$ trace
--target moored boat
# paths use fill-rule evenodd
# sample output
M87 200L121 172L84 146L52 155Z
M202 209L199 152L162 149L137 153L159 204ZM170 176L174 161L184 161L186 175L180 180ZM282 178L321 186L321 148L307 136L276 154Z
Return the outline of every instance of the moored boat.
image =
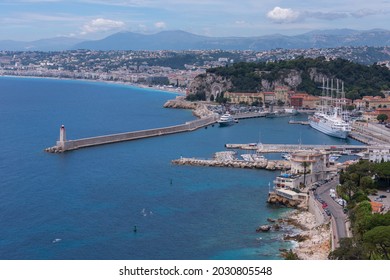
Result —
M234 118L228 113L226 113L222 115L218 121L218 122L221 127L226 126L228 126L234 124L235 122Z

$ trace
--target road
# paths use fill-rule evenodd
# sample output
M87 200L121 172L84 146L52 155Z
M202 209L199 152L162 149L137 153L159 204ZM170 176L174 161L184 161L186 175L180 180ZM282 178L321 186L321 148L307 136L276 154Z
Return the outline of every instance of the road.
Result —
M330 197L329 192L330 189L333 188L335 189L339 181L338 177L335 177L335 178L317 188L316 192L319 197L328 204L327 208L328 208L331 214L334 218L336 223L335 224L337 233L337 237L338 239L348 237L347 233L346 224L347 215L343 213L343 207L338 204Z

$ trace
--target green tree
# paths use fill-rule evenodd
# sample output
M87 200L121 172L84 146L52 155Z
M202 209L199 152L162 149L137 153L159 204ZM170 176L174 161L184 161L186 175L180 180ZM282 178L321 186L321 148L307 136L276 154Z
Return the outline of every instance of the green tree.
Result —
M380 257L378 258L389 260L390 258L390 226L378 226L365 233L363 237L363 242L366 244L370 251L370 255L371 257L377 255Z
M309 163L305 161L301 163L301 164L304 169L303 174L304 178L302 179L304 179L303 183L303 187L306 187L306 176L307 168L309 165Z
M343 194L347 195L349 200L351 200L353 194L359 189L357 184L353 181L351 180L347 180L341 185L340 189Z
M389 118L388 117L386 114L380 114L377 116L377 120L383 123L385 121Z
M362 260L367 259L364 249L361 245L352 238L341 238L339 241L339 247L329 254L329 259L338 260Z
M375 183L371 177L369 176L364 176L360 178L359 186L365 190L372 189L375 187Z

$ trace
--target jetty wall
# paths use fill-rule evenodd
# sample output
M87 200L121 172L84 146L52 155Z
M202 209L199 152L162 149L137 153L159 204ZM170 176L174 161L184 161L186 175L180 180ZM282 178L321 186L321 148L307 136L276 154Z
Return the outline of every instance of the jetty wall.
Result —
M208 125L214 124L217 120L219 116L213 115L208 117L188 122L184 124L172 126L153 129L137 131L115 134L100 136L93 137L74 140L69 140L62 142L57 142L56 146L46 149L47 152L63 152L76 149L100 145L133 140L145 138L165 135L195 130Z

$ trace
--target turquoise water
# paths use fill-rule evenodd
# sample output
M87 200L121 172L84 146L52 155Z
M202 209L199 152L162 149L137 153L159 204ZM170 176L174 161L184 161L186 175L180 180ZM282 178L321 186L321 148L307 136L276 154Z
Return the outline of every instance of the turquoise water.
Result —
M191 111L161 108L165 101L174 98L174 94L119 85L90 82L0 77L0 84L0 194L0 259L278 259L280 247L286 248L291 245L281 240L281 233L274 232L259 234L254 231L258 225L266 223L268 217L277 217L289 210L267 206L268 185L278 173L261 170L250 170L180 166L171 165L171 160L184 156L210 158L215 152L224 150L224 144L256 142L261 138L262 143L297 143L301 137L303 143L333 144L357 142L332 138L305 126L287 125L287 118L242 120L239 124L227 128L210 127L192 132L83 149L62 154L47 154L43 149L54 145L59 135L60 124L67 126L67 137L71 139L178 124L193 119ZM132 232L135 225L138 232Z

